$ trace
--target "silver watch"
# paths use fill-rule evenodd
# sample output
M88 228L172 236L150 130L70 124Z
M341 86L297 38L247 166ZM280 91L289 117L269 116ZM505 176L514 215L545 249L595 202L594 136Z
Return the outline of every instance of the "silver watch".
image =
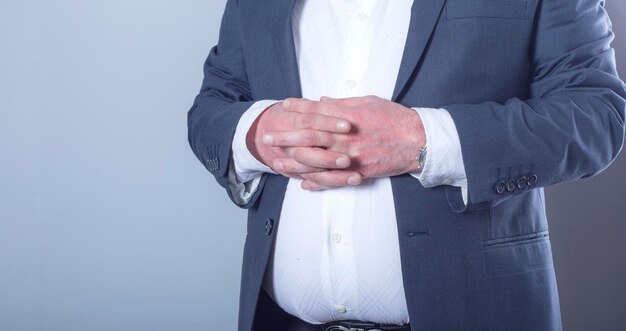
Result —
M417 169L421 172L422 171L424 167L427 154L427 146L423 146L425 147L420 148L420 153L416 158L419 164L419 169Z

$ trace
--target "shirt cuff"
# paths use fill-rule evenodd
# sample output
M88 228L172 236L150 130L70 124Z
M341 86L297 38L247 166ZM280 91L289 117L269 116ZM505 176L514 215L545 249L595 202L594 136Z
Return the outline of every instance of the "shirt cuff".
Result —
M248 203L258 188L262 177L262 173L248 181L244 183L238 181L236 177L236 173L234 167L234 163L231 158L231 162L229 163L228 180L228 187L232 194L233 201L237 204L242 206Z
M420 115L424 128L427 142L428 150L422 172L410 173L413 177L417 178L424 187L428 188L443 185L460 186L464 202L467 203L467 179L463 161L461 147L458 133L453 120L449 113L444 109L414 107L413 109Z
M234 134L232 145L232 154L234 166L235 178L240 183L244 183L261 176L263 172L276 173L270 168L262 163L254 157L248 149L246 143L246 137L250 128L259 115L266 109L272 105L281 101L277 100L261 100L256 102L241 116Z

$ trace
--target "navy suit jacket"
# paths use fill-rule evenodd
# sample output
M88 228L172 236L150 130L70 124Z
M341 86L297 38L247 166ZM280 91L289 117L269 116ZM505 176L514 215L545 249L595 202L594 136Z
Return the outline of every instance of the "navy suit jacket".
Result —
M445 185L426 189L409 174L391 177L398 228L403 280L412 330L556 330L561 328L558 296L544 205L544 186L596 175L613 161L623 145L626 88L617 76L611 42L613 35L603 0L414 0L409 30L392 100L410 107L443 107L449 111L459 133L468 184L468 204L463 203L460 189ZM227 179L233 134L240 117L256 100L301 97L290 15L295 0L228 0L223 17L218 44L212 48L205 64L203 86L188 114L189 141L194 153L229 194ZM239 314L239 330L251 330L258 299L288 179L279 175L263 174L258 190L243 208L248 209L248 225L244 251Z

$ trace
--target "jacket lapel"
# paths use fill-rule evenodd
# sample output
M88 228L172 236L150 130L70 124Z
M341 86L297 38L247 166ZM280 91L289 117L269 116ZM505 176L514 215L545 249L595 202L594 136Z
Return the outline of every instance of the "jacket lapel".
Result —
M392 98L392 100L397 102L400 95L413 74L426 48L431 35L438 20L446 0L414 0L411 10L411 15L408 33L397 79Z
M414 0L411 10L411 15L408 33L396 83L393 94L392 100L397 101L414 72L422 56L441 13L446 0ZM287 94L286 97L301 97L302 95L292 28L291 16L296 0L277 0L273 13L271 33L277 62L282 74Z
M276 57L277 65L281 71L287 94L285 97L302 97L298 66L293 36L291 14L295 4L296 0L277 0L275 5L274 16L271 21L272 26L271 30L273 45Z

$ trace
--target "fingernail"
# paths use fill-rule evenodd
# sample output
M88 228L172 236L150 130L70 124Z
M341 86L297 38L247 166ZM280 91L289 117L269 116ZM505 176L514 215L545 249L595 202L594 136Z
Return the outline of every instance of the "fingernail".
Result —
M344 156L341 156L336 159L336 166L341 168L348 167L350 163L350 161L348 157Z
M290 101L287 99L286 99L282 101L282 104L284 108L288 109L289 105L290 105Z
M275 160L274 162L274 166L275 170L281 171L282 169L283 171L283 162L278 160Z
M360 184L360 180L358 176L350 176L347 181L349 185L356 185Z
M348 122L344 121L339 121L337 124L337 129L341 131L345 131L349 130L350 126Z
M262 138L263 145L264 144L268 145L272 144L273 140L273 137L271 135L267 134L265 134Z

